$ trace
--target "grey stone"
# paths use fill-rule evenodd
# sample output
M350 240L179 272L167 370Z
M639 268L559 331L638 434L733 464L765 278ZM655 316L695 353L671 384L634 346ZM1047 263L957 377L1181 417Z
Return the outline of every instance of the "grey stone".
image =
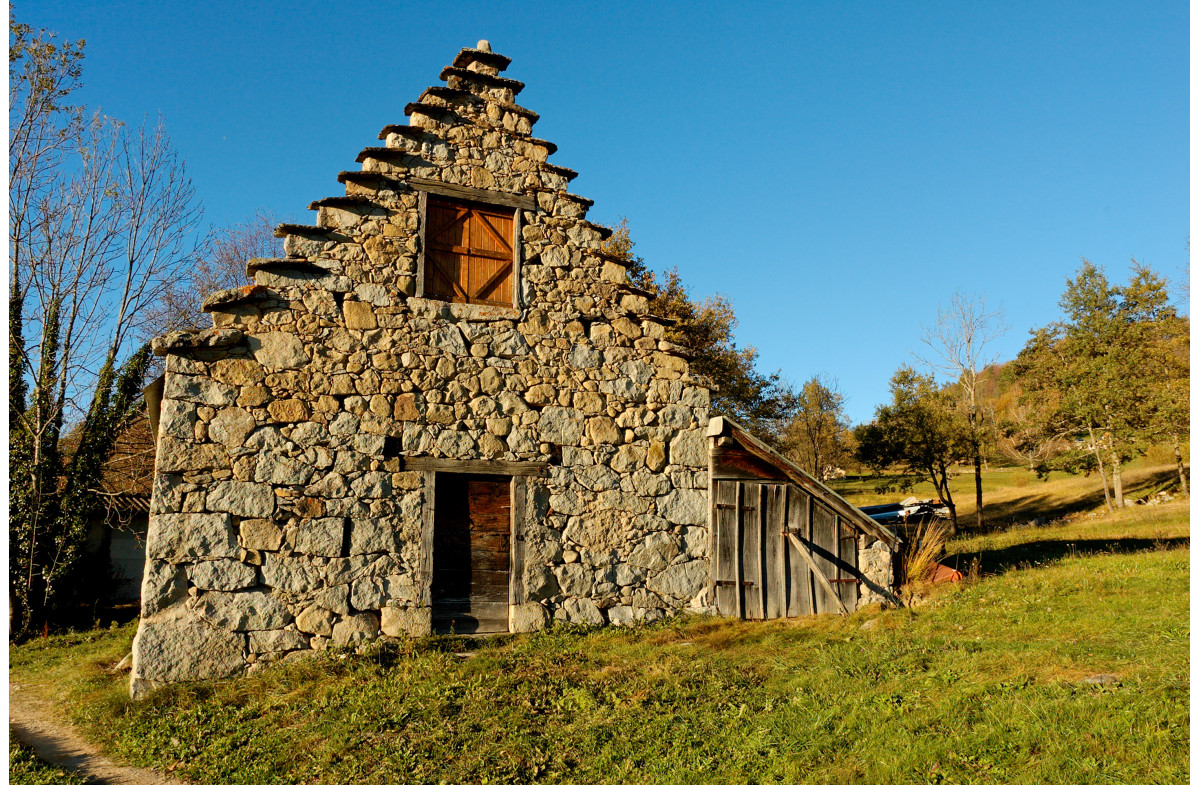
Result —
M303 610L296 618L296 627L306 633L327 637L332 636L333 624L336 618L335 614L328 609L313 605Z
M303 367L308 364L309 358L300 337L292 333L270 332L248 337L247 343L254 358L265 367L276 371Z
M368 519L355 519L350 522L350 555L385 552L399 552L401 546L400 535L400 529L392 518L372 518Z
M376 638L380 630L379 618L373 613L358 613L346 617L333 625L332 640L333 645L343 646L354 645L367 642Z
M669 453L671 462L678 465L697 467L706 467L708 462L708 454L704 431L700 429L694 429L680 432L671 440Z
M216 407L231 406L237 398L237 390L230 385L201 376L184 376L176 374L167 374L164 390L164 398L180 400Z
M257 653L282 652L309 648L308 638L298 630L293 628L286 628L281 630L263 631L254 631L249 633L249 649L251 653Z
M381 608L391 600L398 599L395 589L399 587L399 577L385 576L383 577L369 577L354 581L350 586L349 598L352 607L360 611L373 610Z
M274 486L279 485L304 485L308 483L315 471L313 466L277 452L271 451L259 455L254 477L255 482Z
M146 618L173 604L187 595L187 576L183 567L160 560L147 560L141 587L141 615Z
M343 616L351 612L349 593L350 588L348 584L342 584L324 589L316 594L315 601L321 607Z
M133 644L132 691L135 698L144 693L146 685L137 682L148 682L152 684L227 678L239 673L245 666L245 636L222 629L217 629L195 618L183 616L171 618L148 618L141 621Z
M605 620L594 600L584 598L569 598L563 602L554 615L556 621L572 624L602 625Z
M593 574L591 568L581 564L576 563L554 566L554 573L563 594L575 596L585 596L590 594L594 583Z
M708 547L709 543L707 526L691 526L683 528L683 534L686 554L690 558L704 558L708 556Z
M341 552L345 523L343 518L324 518L320 519L299 521L296 528L294 549L297 553L315 556L339 556Z
M256 451L277 450L286 449L287 441L281 433L280 426L274 425L265 425L257 428L245 441L245 447Z
M539 432L541 440L560 445L578 445L582 434L583 420L583 415L576 410L557 406L547 406L542 410L539 422Z
M317 588L320 582L319 574L307 558L287 556L269 553L264 555L264 561L261 570L263 584L293 594L307 593Z
M450 324L433 331L429 335L430 346L456 356L462 356L467 354L467 347L462 332L456 325Z
M528 354L528 345L524 337L515 330L508 330L494 338L491 347L493 353L500 357L509 358Z
M546 627L550 620L550 615L546 608L538 603L525 603L510 607L509 632L516 633L534 632Z
M612 624L618 626L629 626L635 623L635 611L631 606L623 605L619 605L607 609L608 621Z
M696 526L705 525L708 513L707 504L707 494L703 491L684 489L676 489L658 499L658 513L672 523L679 525Z
M708 561L698 559L669 566L657 574L650 577L646 584L648 589L662 595L667 595L680 599L687 599L695 596L704 588L709 577Z
M236 557L239 551L234 538L230 515L220 514L183 513L179 514L161 514L151 516L148 530L146 551L147 559L161 559L175 562L197 557Z
M621 586L630 586L641 582L645 577L645 570L623 563L616 565L614 576L615 583Z
M235 407L220 410L208 424L208 434L210 439L223 445L228 449L235 449L241 447L256 426L253 415L247 410Z
M161 403L160 416L160 424L161 432L176 439L190 441L194 439L195 425L197 421L196 404L191 402L164 398Z
M252 586L257 582L257 572L253 566L227 559L225 560L200 562L191 566L188 571L190 580L199 590L234 591Z
M402 608L386 606L381 609L380 631L385 635L392 637L423 637L432 634L431 610L427 608Z
M244 518L267 518L275 511L275 494L270 486L255 483L236 481L215 482L207 493L207 505L210 510L230 513Z
M465 458L471 455L474 447L474 441L469 434L463 431L443 431L439 436L436 443L436 451L442 455L452 458Z
M635 546L627 560L630 565L650 570L659 569L666 566L678 553L678 541L676 537L665 531L657 531L650 534Z
M581 369L596 368L600 366L603 358L600 352L584 344L580 343L574 345L571 350L568 357L568 361L573 367Z
M560 591L557 579L549 567L543 566L535 566L526 568L525 588L527 599L532 600L546 599L555 595Z
M591 552L606 553L616 549L629 537L632 530L631 516L625 510L610 509L572 517L564 530L564 536Z
M231 462L225 448L215 444L195 444L177 439L167 435L163 435L158 438L155 460L156 471L163 473L202 471L229 468Z
M639 471L633 474L634 489L641 496L660 496L668 492L671 488L670 480L664 474L648 471Z
M292 615L276 597L264 590L239 592L207 592L200 598L199 609L203 616L217 627L239 631L281 629L292 621Z

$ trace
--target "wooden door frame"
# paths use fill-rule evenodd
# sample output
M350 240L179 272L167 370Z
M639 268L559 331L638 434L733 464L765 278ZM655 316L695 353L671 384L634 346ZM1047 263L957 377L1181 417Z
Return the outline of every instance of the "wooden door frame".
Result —
M423 577L420 594L422 605L429 608L432 615L433 550L436 516L436 477L438 473L447 473L489 476L508 476L510 493L509 588L509 618L508 627L511 632L513 609L524 601L524 583L523 579L525 522L528 493L527 478L531 476L544 476L548 471L548 466L541 464L475 460L460 460L421 458L402 459L407 470L421 470L424 489L424 499L421 536L420 573Z

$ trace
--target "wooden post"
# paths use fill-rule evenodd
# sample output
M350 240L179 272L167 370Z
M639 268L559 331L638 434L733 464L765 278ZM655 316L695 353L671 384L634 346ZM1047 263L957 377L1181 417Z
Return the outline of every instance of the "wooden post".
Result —
M421 548L419 556L420 606L428 608L432 606L433 553L435 514L436 473L431 471L423 471L424 501L422 512Z

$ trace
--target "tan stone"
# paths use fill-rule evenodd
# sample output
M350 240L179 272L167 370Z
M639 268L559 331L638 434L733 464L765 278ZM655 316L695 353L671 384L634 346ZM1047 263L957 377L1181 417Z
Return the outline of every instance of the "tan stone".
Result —
M247 408L252 408L260 406L267 402L271 399L271 395L268 389L262 386L244 387L237 398L237 404L242 407Z
M665 445L660 441L655 440L650 442L646 459L647 467L652 471L661 471L666 465L666 454Z
M619 444L622 440L620 431L613 420L607 416L588 418L585 428L585 435L595 444Z
M241 546L249 550L268 551L276 551L280 548L282 541L282 530L270 521L265 519L244 519L239 526L239 539Z
M262 365L252 359L226 359L213 363L212 376L217 380L231 385L244 386L257 384L265 378L265 372Z
M378 324L371 304L367 302L346 300L343 304L343 318L348 329L357 330L375 329Z
M278 422L299 422L308 419L308 412L306 404L300 399L279 399L271 402L267 407L271 418Z
M386 606L381 609L381 620L380 629L383 635L394 637L406 636L411 637L421 637L432 634L431 608L399 608Z
M397 396L394 407L393 417L399 421L414 421L419 418L419 414L416 403L416 398L415 394L410 393Z

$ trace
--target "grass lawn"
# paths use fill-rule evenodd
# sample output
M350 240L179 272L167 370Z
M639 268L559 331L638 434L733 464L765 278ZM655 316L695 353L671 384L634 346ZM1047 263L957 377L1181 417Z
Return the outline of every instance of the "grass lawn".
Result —
M918 608L789 621L745 622L693 618L639 629L557 630L526 636L424 640L362 656L326 656L232 682L166 688L135 704L126 699L126 681L103 670L127 651L134 628L60 636L10 648L10 677L55 696L81 730L121 758L205 783L389 783L534 782L635 783L902 782L1188 782L1188 507L1176 503L1128 510L1118 515L953 541L952 553L982 561L985 575L980 581L940 587Z
M1034 473L1021 467L1000 467L982 472L985 527L1006 526L1026 522L1036 518L1047 520L1103 508L1105 502L1099 475L1078 476L1056 471L1042 480ZM1128 504L1161 490L1175 491L1178 485L1177 469L1173 463L1154 462L1144 458L1126 466L1123 472L1124 493ZM895 490L881 493L877 490L880 480L868 475L853 476L830 481L828 485L856 506L896 502L909 495L919 498L937 498L936 492L928 481L919 483L908 493ZM970 528L975 524L975 493L973 472L967 467L960 467L960 471L952 476L950 486L961 527Z

